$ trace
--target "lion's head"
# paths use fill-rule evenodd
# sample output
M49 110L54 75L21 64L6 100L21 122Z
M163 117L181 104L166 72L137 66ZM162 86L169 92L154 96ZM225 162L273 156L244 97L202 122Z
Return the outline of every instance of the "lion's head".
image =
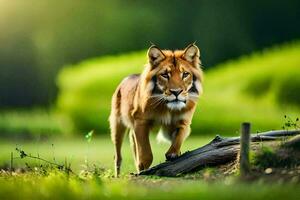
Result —
M201 63L200 58L200 52L198 48L195 44L191 44L183 50L169 51L171 50L162 50L155 46L154 45L149 48L148 53L149 64L144 73L146 82L146 89L149 95L149 99L153 106L164 105L170 110L180 110L186 107L190 103L196 103L200 94L202 93L202 71L200 67Z

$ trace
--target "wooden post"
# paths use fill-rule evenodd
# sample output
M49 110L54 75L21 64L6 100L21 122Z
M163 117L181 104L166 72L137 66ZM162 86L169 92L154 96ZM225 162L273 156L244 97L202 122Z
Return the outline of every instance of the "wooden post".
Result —
M11 163L10 168L10 172L12 173L14 169L13 166L13 152L11 152L11 161L10 165Z
M249 153L250 143L250 130L251 126L250 123L244 122L241 126L241 133L240 152L240 159L239 157L240 163L240 172L242 177L245 177L250 171Z

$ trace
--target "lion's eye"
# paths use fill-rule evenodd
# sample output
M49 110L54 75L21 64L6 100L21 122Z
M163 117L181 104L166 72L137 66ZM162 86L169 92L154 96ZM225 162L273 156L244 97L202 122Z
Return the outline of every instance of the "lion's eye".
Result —
M191 73L185 72L182 74L182 79L183 79L187 78L190 74Z
M159 75L166 79L170 78L169 77L168 73L164 73L164 74Z

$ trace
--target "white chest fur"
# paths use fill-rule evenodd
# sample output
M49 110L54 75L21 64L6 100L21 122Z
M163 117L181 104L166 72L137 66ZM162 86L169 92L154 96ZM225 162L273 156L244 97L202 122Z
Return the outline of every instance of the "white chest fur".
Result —
M169 112L165 113L156 115L154 119L157 126L158 125L169 125L173 123L173 124L180 120L185 119L186 115L186 113L178 114L172 114Z
M161 125L168 125L172 123L172 117L171 113L167 112L165 113L156 115L155 118L155 120L156 124Z

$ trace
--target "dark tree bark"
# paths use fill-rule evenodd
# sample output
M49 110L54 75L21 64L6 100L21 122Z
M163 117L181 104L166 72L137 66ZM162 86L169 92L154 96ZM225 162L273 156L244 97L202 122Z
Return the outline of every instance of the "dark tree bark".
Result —
M187 173L192 172L207 166L216 166L224 164L233 161L237 159L237 155L240 149L240 137L223 138L217 135L211 142L201 147L191 151L186 152L174 160L165 162L157 165L146 170L140 172L139 175L150 175L165 176L172 177ZM251 142L257 142L272 141L284 138L284 137L293 136L300 134L300 130L279 130L275 131L270 131L257 134L251 134ZM255 148L255 143L251 143L251 148Z

